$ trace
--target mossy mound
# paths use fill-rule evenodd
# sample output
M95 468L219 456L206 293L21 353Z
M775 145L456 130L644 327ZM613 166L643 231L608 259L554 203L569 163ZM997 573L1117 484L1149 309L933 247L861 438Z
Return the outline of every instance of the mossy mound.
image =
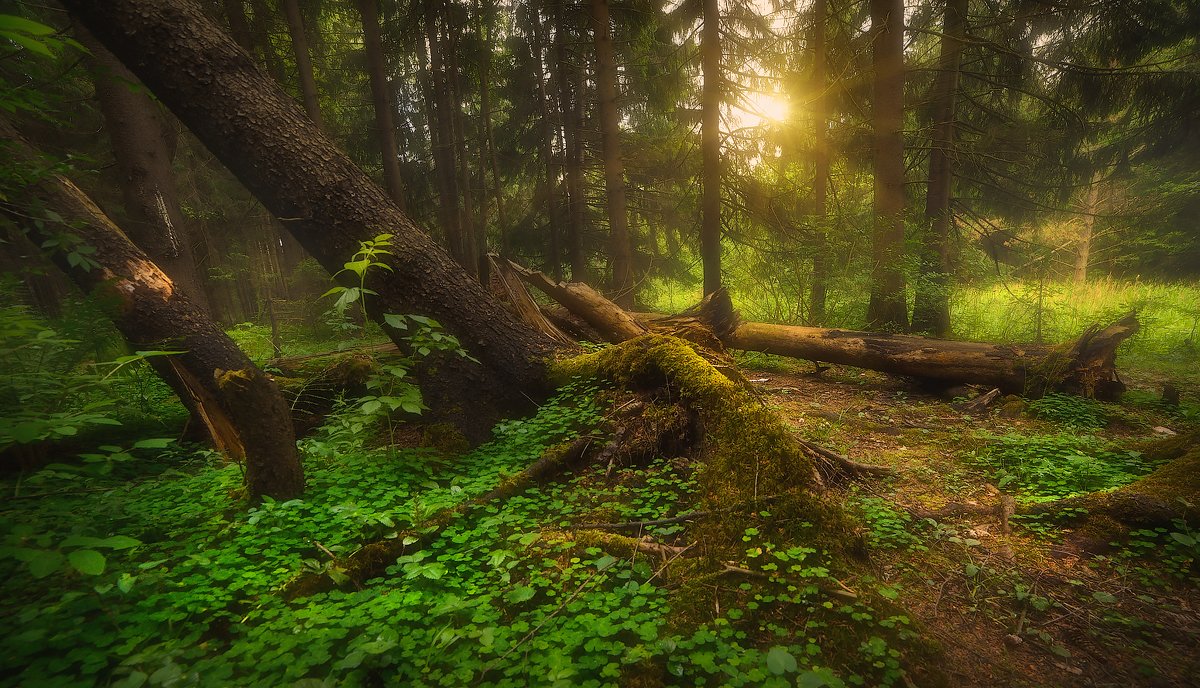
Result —
M845 534L847 521L839 505L826 498L810 457L805 454L779 416L766 407L723 356L673 336L648 334L602 350L560 361L552 365L552 374L561 382L575 377L596 378L629 390L658 390L697 414L698 425L696 455L703 461L698 475L706 510L728 514L759 509L758 503L770 497L773 510L820 524L823 532ZM710 546L735 542L742 532L739 518L706 519L700 526ZM841 549L845 538L830 537L830 549Z

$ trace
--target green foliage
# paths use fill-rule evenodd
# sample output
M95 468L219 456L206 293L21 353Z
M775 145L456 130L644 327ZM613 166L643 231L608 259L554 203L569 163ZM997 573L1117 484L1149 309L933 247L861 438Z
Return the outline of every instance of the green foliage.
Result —
M915 532L925 524L915 522L908 512L898 509L887 500L877 497L858 497L854 502L868 527L869 544L873 547L883 549L925 549L921 539Z
M1166 583L1160 571L1165 570L1171 578L1186 581L1200 582L1200 534L1183 519L1175 519L1169 527L1146 528L1133 530L1124 541L1111 543L1117 550L1113 557L1119 568L1129 570L1139 578L1145 586L1158 586ZM1139 562L1152 562L1151 567Z
M117 358L111 362L84 364L80 362L83 342L63 336L23 306L13 305L0 308L0 417L0 450L16 445L27 445L74 436L89 426L121 424L116 418L118 398L112 392L114 383L125 373L144 366L146 359L178 353L165 351L143 351Z
M26 18L0 13L0 40L6 40L37 55L47 58L52 58L68 46L86 52L86 49L73 39L63 37L54 28Z
M1139 452L1112 448L1094 436L1069 434L1049 435L1028 435L1013 433L1002 435L982 435L989 443L987 447L970 455L969 460L976 465L992 472L997 486L1003 489L1014 490L1030 501L1048 501L1123 486L1150 472L1153 467Z
M1075 395L1051 393L1039 399L1031 400L1028 405L1031 415L1063 425L1085 430L1095 430L1104 427L1108 420L1107 414L1102 404L1092 399L1088 399Z

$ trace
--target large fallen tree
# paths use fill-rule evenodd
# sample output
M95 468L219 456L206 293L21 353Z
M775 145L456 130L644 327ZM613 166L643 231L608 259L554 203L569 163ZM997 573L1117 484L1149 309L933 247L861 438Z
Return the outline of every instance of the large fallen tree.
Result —
M821 362L850 365L949 385L976 384L999 388L1005 392L1037 396L1049 391L1064 391L1104 399L1115 399L1125 389L1115 370L1116 348L1139 329L1133 313L1106 327L1091 326L1073 341L1056 346L1001 344L944 340L905 335L749 322L741 320L724 288L709 295L699 306L674 316L627 313L587 285L576 283L556 283L541 273L511 265L521 278L558 302L610 342L624 341L650 330L673 333L697 329L711 331L726 348L767 353Z

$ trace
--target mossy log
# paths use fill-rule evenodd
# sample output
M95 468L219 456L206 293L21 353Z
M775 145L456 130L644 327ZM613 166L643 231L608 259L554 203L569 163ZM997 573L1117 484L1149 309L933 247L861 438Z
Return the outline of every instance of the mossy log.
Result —
M520 269L525 280L595 327L606 340L616 342L640 335L644 329L670 334L711 346L717 341L726 348L767 353L821 362L849 365L946 385L978 384L1028 396L1039 396L1049 391L1060 391L1104 399L1117 399L1125 388L1117 376L1115 364L1116 348L1139 329L1133 312L1107 327L1090 326L1076 340L1055 346L1002 344L945 340L906 335L744 322L733 308L729 295L723 288L709 295L700 305L674 316L627 313L585 285L554 283L541 273Z

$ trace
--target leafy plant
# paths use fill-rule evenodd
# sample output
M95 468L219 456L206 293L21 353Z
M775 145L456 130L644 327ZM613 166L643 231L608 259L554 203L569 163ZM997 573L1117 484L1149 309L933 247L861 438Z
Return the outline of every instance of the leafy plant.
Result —
M1102 404L1093 399L1058 393L1050 393L1039 399L1029 401L1029 408L1031 415L1070 427L1093 430L1104 427L1109 419Z
M1149 472L1153 468L1139 452L1112 448L1094 436L1065 434L1053 435L1013 434L983 436L989 442L988 446L968 457L972 463L993 472L997 486L1018 491L1030 501L1045 501L1122 486Z

